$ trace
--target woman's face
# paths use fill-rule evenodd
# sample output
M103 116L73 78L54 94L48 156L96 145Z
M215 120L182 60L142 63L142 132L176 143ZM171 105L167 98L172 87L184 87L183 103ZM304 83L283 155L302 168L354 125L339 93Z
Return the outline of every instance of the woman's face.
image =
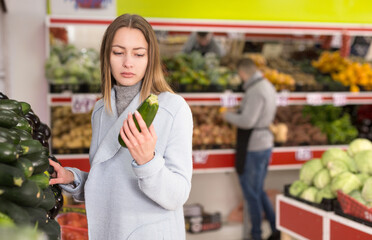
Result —
M142 80L145 74L148 62L148 45L144 36L140 30L124 27L117 30L113 39L110 58L110 62L111 72L115 79L118 85L129 86L135 85L137 83Z

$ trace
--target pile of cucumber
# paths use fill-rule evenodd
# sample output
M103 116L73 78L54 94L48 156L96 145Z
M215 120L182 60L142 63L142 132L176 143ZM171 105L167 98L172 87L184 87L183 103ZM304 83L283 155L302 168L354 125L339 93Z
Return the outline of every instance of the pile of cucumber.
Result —
M50 137L50 129L46 124L42 123L36 114L32 111L31 106L27 103L9 99L2 93L0 93L0 227L9 226L31 226L46 234L49 240L60 239L61 234L59 225L55 218L63 203L63 199L61 188L57 185L49 185L50 178L54 171L53 167L49 165L49 159L59 162L53 156L49 156L49 149L48 140Z

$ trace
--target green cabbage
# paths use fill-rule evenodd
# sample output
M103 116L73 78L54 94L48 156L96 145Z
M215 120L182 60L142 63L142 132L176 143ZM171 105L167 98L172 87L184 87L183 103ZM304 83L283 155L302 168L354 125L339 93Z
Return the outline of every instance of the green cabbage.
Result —
M334 194L337 194L337 191L340 190L344 193L348 195L351 191L359 189L361 185L361 183L359 179L356 175L349 172L344 172L339 174L334 178L332 180L331 185L331 189Z
M372 150L365 150L357 152L354 157L357 168L359 171L359 172L363 173L372 174Z
M300 170L299 177L299 179L303 181L309 185L311 185L314 177L318 171L320 171L323 167L322 163L320 159L313 159L308 161L303 164Z
M354 156L357 153L364 150L372 150L372 142L367 139L361 138L360 138L353 140L349 145L349 147L347 151L348 152L350 156Z
M336 198L336 196L331 190L330 184L328 184L328 185L318 191L316 195L315 201L316 203L320 203L324 197L325 200L326 199L332 199Z
M345 163L349 169L350 171L355 173L357 171L355 162L354 161L345 151L339 148L331 148L324 152L322 156L322 162L325 167L327 167L328 162L331 161L341 161Z
M368 202L372 202L372 177L371 177L366 180L362 189L362 196L364 200Z
M296 197L300 195L305 189L309 187L310 186L306 183L300 180L295 180L297 181L294 181L291 185L289 189L289 194L293 196L297 196Z
M370 177L368 174L364 173L358 173L360 174L356 174L356 175L359 179L360 180L362 185L364 185L365 181Z
M368 203L363 199L363 198L360 191L359 190L355 190L350 193L348 195L361 203L365 205Z
M332 161L328 161L327 165L327 169L329 170L330 175L332 178L341 173L349 170L349 169L345 163L341 161L334 160Z
M310 187L304 190L300 196L300 198L311 202L315 202L317 191L318 193L318 189L312 186L310 186Z
M322 189L323 188L330 183L331 179L330 173L329 173L328 169L322 169L314 176L313 183L318 189Z

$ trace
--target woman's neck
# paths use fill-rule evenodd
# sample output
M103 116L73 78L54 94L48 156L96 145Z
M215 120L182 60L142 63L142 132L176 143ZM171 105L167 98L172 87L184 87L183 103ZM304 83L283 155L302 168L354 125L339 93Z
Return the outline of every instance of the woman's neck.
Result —
M116 107L118 115L119 116L125 110L136 95L140 92L142 84L142 81L140 81L134 85L130 86L116 85L114 85L115 94L116 98Z

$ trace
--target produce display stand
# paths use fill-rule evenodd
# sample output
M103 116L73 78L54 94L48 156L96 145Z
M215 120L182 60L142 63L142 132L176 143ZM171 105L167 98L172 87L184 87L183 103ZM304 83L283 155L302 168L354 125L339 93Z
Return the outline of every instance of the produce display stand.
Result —
M328 212L290 198L280 195L276 197L277 221L277 228L282 232L300 240L304 239L325 240L337 240L335 239L352 240L356 239L363 240L368 240L372 239L372 228L362 224L337 215L333 212Z
M282 105L301 105L310 104L314 105L314 101L321 102L321 104L348 105L346 104L372 104L372 92L352 93L343 92L341 93L289 93L278 93L278 104ZM282 147L274 147L272 158L269 168L271 170L299 169L303 162L316 157L320 157L323 152L332 147L337 147L333 145L326 146L304 146ZM194 173L201 173L232 172L234 169L234 149L214 149L212 150L198 150L193 152L194 162ZM185 93L181 94L190 105L220 105L223 98L227 96L239 102L241 99L241 93ZM89 162L87 154L79 154L67 155L56 155L63 165L82 168L84 170L89 170ZM66 94L49 94L48 99L49 106L72 105L73 94L64 93ZM336 145L343 148L347 146ZM95 97L99 98L98 93Z

